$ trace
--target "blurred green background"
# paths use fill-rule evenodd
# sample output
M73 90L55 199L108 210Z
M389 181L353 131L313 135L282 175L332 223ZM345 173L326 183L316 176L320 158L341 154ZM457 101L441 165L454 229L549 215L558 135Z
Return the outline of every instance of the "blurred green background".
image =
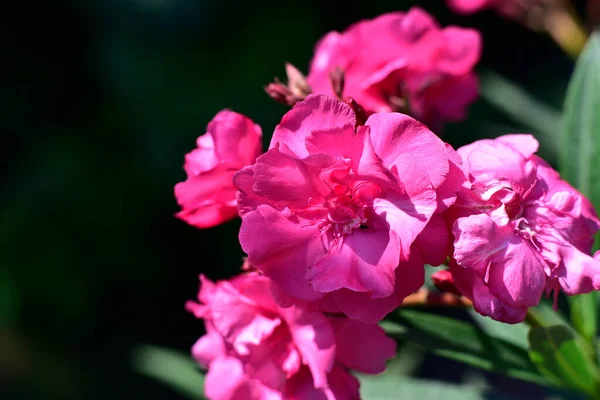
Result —
M456 147L478 138L534 129L519 123L518 110L505 110L501 104L514 104L509 85L488 72L493 71L527 89L532 96L559 110L573 65L548 37L533 33L488 11L469 17L454 16L442 1L359 0L285 2L272 0L253 2L230 0L72 0L38 1L24 0L5 3L0 40L3 53L0 119L2 134L2 190L0 198L0 373L9 398L22 399L179 399L179 394L133 370L130 353L140 344L152 344L187 351L203 331L202 323L185 312L182 304L196 295L198 274L202 272L214 279L229 277L238 270L243 254L237 241L238 220L210 230L199 231L172 217L177 210L172 186L184 178L183 159L214 114L225 107L246 114L263 127L265 143L286 108L269 100L262 88L276 76L284 77L283 62L291 62L306 73L316 40L329 30L341 30L353 22L419 3L438 18L441 23L476 27L483 32L484 46L480 69L486 76L485 96L471 107L467 122L447 126L442 137ZM483 378L496 392L518 399L544 396L543 389L497 376L480 374L459 364L416 352L413 375L454 382ZM542 153L553 159L555 142L543 141Z

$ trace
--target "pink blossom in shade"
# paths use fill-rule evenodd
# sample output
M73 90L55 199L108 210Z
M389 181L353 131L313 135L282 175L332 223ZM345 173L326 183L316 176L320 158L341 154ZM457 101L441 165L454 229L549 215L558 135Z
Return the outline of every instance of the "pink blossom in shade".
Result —
M351 26L343 33L331 32L324 36L317 45L307 80L314 93L334 95L329 76L338 66L345 74L344 96L354 98L368 113L398 111L404 112L409 111L412 116L429 126L438 126L444 121L454 121L464 119L468 105L476 99L478 94L478 82L473 70L480 57L481 49L481 37L477 30L454 27L441 28L432 16L419 7L413 7L409 11L384 14L372 20L363 20Z
M231 219L238 215L236 202L236 190L232 181L234 173L245 166L253 163L258 155L262 153L262 135L260 127L252 122L249 118L229 110L225 110L218 113L208 125L206 133L197 139L197 148L186 155L184 168L188 178L175 186L175 195L182 210L175 215L191 225L201 228L210 228Z
M454 238L454 264L451 269L455 281L461 292L472 299L476 310L482 314L504 322L515 323L523 320L528 307L537 305L543 293L563 291L569 296L600 289L600 260L592 258L590 252L595 234L600 228L594 209L586 198L560 178L559 174L535 154L539 143L530 135L506 135L494 140L482 140L458 149L468 179L454 204L447 213Z
M450 269L442 269L437 271L431 275L431 279L435 287L441 292L451 293L456 295L460 295L462 294L457 287L452 273Z
M456 12L462 14L472 14L487 9L491 9L506 17L516 19L522 19L528 10L537 5L541 4L543 0L447 0L447 3L450 8Z
M296 302L286 307L277 305L272 293L270 279L255 272L240 275L230 280L214 283L202 276L198 302L188 302L185 307L197 317L204 319L207 333L198 340L192 349L193 356L201 365L208 368L205 386L206 395L212 400L233 399L296 399L300 400L319 399L358 399L358 381L349 373L349 369L374 374L384 371L386 360L394 356L396 349L395 341L385 336L384 332L378 325L368 325L340 316L328 316L308 303Z
M275 130L269 151L258 158L255 164L240 171L233 179L239 190L238 201L242 223L239 238L251 264L270 278L288 294L307 301L325 301L335 309L364 322L376 322L400 304L403 298L418 289L423 283L423 265L430 257L433 262L443 262L449 246L447 229L437 214L453 203L464 179L456 153L423 125L408 116L397 113L380 113L371 115L364 126L357 126L354 111L346 104L324 95L311 95L286 114ZM441 241L441 249L431 248Z

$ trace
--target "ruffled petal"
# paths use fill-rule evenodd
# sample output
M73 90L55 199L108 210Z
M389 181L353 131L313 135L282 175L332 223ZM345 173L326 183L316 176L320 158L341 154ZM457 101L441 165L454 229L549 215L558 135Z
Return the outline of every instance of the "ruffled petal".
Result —
M217 114L209 124L206 131L212 136L214 144L214 151L220 163L237 166L239 168L251 164L262 151L262 132L260 127L252 122L248 117L229 110L223 110Z
M457 265L456 263L450 262L450 269L454 282L461 293L468 298L472 300L474 309L480 314L502 322L514 324L524 321L527 311L527 307L510 307L492 294L487 287L474 271Z
M425 228L437 208L437 203L434 189L430 188L417 193L409 195L405 193L391 192L386 193L385 197L375 199L373 203L373 209L376 214L389 225L389 229L395 233L400 246L401 259L407 260L409 256L411 247L416 238Z
M315 300L323 296L311 288L306 277L309 268L325 256L326 252L318 225L312 225L307 221L294 217L286 217L282 213L267 205L260 205L253 211L247 214L243 219L239 234L239 238L242 248L248 255L248 259L251 264L275 281L275 283L288 291L293 295L308 300Z
M389 313L396 309L402 302L404 298L413 293L423 286L425 278L425 271L423 262L420 257L418 251L413 251L409 261L404 261L399 264L395 271L395 284L394 291L390 296L382 298L373 298L370 293L364 292L356 292L346 289L342 289L331 293L324 299L329 307L331 312L341 312L350 318L367 324L371 324L379 322Z
M302 158L308 156L308 151L305 144L305 137L314 131L318 131L338 128L343 129L356 126L356 117L354 111L346 104L338 101L334 98L322 95L309 95L306 100L298 103L287 113L285 114L280 123L275 129L269 148L273 148L279 143L287 145L295 154Z
M332 324L336 339L336 358L347 368L365 373L376 374L384 371L386 367L386 360L394 357L396 353L396 342L385 334L384 330L376 324L365 324L351 319L340 317L332 317L330 320Z
M211 362L217 358L226 356L226 348L225 343L221 335L212 328L208 328L212 325L207 324L207 333L195 342L192 348L192 355L197 362L204 367L208 367Z
M353 291L368 292L375 298L386 297L393 293L395 279L394 271L398 264L400 252L398 240L393 231L367 229L363 230L355 230L352 234L347 236L330 250L329 254L318 262L308 272L307 277L316 291L328 293L339 289L346 288Z
M407 115L396 113L381 113L371 115L365 124L371 127L371 140L376 153L381 159L384 166L396 172L406 191L410 194L418 193L431 188L435 189L444 183L449 170L448 156L445 144L425 126Z
M336 345L334 333L330 323L323 313L319 312L312 312L298 307L280 308L280 313L286 321L293 341L300 354L304 364L308 365L312 375L315 387L322 388L327 386L327 375L332 368L335 359L336 349Z
M237 216L237 209L235 199L235 188L232 181L235 171L226 166L220 166L212 170L202 173L176 185L175 188L175 195L179 204L183 210L175 215L181 219L194 226L201 228L207 228L212 227L229 220Z

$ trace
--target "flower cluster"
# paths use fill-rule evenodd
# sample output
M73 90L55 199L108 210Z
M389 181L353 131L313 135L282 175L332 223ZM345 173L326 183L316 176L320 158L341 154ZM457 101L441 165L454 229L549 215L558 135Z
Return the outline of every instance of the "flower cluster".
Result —
M441 28L432 16L419 7L414 7L405 13L401 12L388 13L371 20L359 21L342 33L330 32L318 42L305 84L299 85L299 72L288 68L289 92L293 94L291 103L303 98L309 93L337 96L341 99L352 98L365 109L367 113L398 111L409 114L429 126L438 128L443 121L454 121L464 119L468 105L476 99L478 91L478 81L472 69L479 59L481 50L481 39L477 30L454 27ZM276 98L282 99L280 87L270 85L270 93ZM290 101L290 96L284 97L284 101Z
M193 358L210 369L206 379L206 395L212 399L358 399L358 381L349 373L349 369L367 373L379 373L385 369L385 361L395 355L396 347L395 341L385 336L383 329L376 325L368 325L342 316L328 315L302 302L284 305L278 304L271 290L271 280L255 272L250 272L216 284L201 276L201 286L198 296L198 302L188 302L186 308L198 317L204 319L207 333L197 341L192 350Z
M238 204L242 221L239 238L250 263L292 296L308 301L321 301L327 309L338 311L364 322L377 322L401 303L402 299L422 286L424 278L424 261L438 265L444 261L448 240L440 212L453 202L463 181L457 154L423 125L410 117L397 113L377 113L370 116L364 126L357 126L355 114L351 107L333 98L320 95L311 95L286 114L274 132L269 151L257 158L256 163L243 169L235 175L234 181L239 191ZM445 250L441 255L431 251L432 247Z
M451 269L457 286L473 300L475 309L482 314L506 322L515 323L523 320L528 307L537 305L543 293L554 291L555 300L560 289L570 296L600 289L600 262L589 255L594 235L600 228L600 223L590 202L567 183L544 161L534 154L539 145L531 135L506 135L494 140L482 140L458 149L467 179L453 207L446 215L452 226L454 248Z
M187 180L174 187L182 211L176 215L195 227L208 228L240 215L239 243L248 256L241 275L215 283L202 276L198 302L188 302L187 309L205 322L206 332L191 350L198 363L207 368L206 393L210 399L359 399L359 383L350 372L379 373L395 352L395 342L376 324L425 284L425 265L449 265L432 277L437 287L461 297L479 313L510 324L524 321L528 308L537 305L544 293L575 295L600 289L600 253L589 254L600 223L590 202L536 154L538 143L531 135L513 134L475 142L455 150L429 129L443 121L464 118L466 108L478 91L473 67L480 55L480 37L476 31L453 27L443 29L424 11L416 7L405 13L393 13L357 23L343 33L328 33L319 43L307 78L288 64L289 83L268 85L271 96L292 106L274 130L267 152L261 153L261 129L246 117L228 110L217 114L186 159Z

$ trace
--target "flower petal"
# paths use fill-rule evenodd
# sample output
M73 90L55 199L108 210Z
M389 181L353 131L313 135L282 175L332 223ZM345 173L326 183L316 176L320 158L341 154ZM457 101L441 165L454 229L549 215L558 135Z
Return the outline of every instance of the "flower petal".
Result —
M330 323L323 313L319 312L311 312L305 309L298 307L280 308L280 313L285 320L289 328L294 343L300 354L304 364L308 365L312 375L315 387L320 388L327 386L327 375L333 366L336 353L336 346L334 333Z
M287 113L283 117L280 124L276 127L269 148L273 148L279 143L285 144L297 155L302 158L308 156L308 152L305 144L305 137L314 131L319 131L337 128L343 129L356 126L356 117L354 111L346 104L339 101L334 98L322 95L309 95L306 100L298 103Z
M403 184L406 191L410 194L419 193L432 187L437 188L444 182L449 170L448 157L445 144L425 126L407 115L396 113L381 113L371 115L365 124L371 127L371 140L376 153L381 159L384 166L390 169L394 168Z
M437 204L434 190L431 188L409 195L404 193L390 192L386 193L384 198L378 198L373 201L373 209L376 214L389 225L389 229L394 232L399 241L401 259L407 260L410 253L410 248L417 237L423 230L436 210Z
M506 224L498 224L489 214L478 214L465 217L459 218L454 222L452 230L454 237L454 257L458 264L468 268L476 272L481 279L487 274L490 262L490 258L496 254L503 251L514 234L510 226Z
M251 385L245 375L241 361L232 357L225 357L214 360L211 364L209 370L206 376L205 385L205 393L207 397L211 399L236 400L249 399L251 395L252 391Z
M262 151L262 132L260 126L256 125L247 117L241 114L228 110L223 110L217 114L209 124L206 131L212 136L214 144L214 151L221 164L235 165L239 168L251 164Z
M484 282L492 293L510 307L526 307L538 304L546 284L546 277L543 264L543 259L534 247L522 237L514 233L514 225L507 220L503 221L494 218L498 215L503 215L503 209L498 209L493 215L481 214L460 218L454 223L453 232L455 237L454 248L454 257L460 266L473 270Z
M466 178L462 169L462 159L454 149L448 144L446 144L446 153L448 157L449 166L449 170L445 180L438 188L436 192L436 195L438 203L438 212L442 212L455 203L458 193L465 182Z
M508 145L523 155L523 157L528 158L538 151L539 147L539 143L533 135L527 134L509 134L498 137L494 140Z
M481 278L477 277L476 273L468 268L462 267L451 261L450 266L454 282L462 294L473 301L473 307L479 314L490 317L495 320L512 324L522 322L525 318L527 311L527 306L515 307L511 307L504 303L490 292L488 288L483 282Z
M336 358L347 368L365 373L376 374L384 371L386 367L386 360L394 357L396 353L396 342L385 334L384 330L376 324L366 324L350 319L342 317L332 317L330 320L332 324L336 340ZM360 342L360 346L356 345Z
M281 320L274 314L270 315L260 312L260 309L242 298L241 294L228 281L221 282L212 302L212 321L216 329L231 343L238 354L245 355L250 352L249 346L260 344L262 340L270 336L275 329L281 324ZM267 284L263 286L264 290L269 291L271 287ZM262 282L254 282L259 285Z
M251 211L255 210L258 205L263 204L270 204L271 202L267 199L256 194L253 189L254 181L254 173L253 166L246 166L235 174L233 178L234 185L238 190L236 194L237 208L239 214L242 218Z
M527 159L510 145L503 143L499 140L480 140L469 145L461 147L457 151L463 159L463 166L468 172L472 178L473 186L478 189L483 199L488 200L498 192L503 194L507 192L514 198L514 192L523 196L532 188L536 181L536 168L534 163Z
M323 296L311 288L306 278L307 270L326 255L319 226L311 225L306 221L293 217L288 218L270 206L266 205L260 205L253 211L247 214L242 221L239 235L239 239L243 249L248 255L248 259L250 263L269 277L277 284L295 296L307 300L314 300Z
M233 174L236 172L225 166L219 166L217 168L190 178L183 182L179 183L175 186L175 195L179 204L183 210L175 215L191 225L201 228L209 228L231 219L237 216L237 209L235 203L235 188L232 182Z
M489 280L487 284L490 291L510 307L534 306L538 304L545 288L547 278L544 269L543 259L534 247L515 235L507 244L503 252L492 259L489 269Z
M320 174L323 170L332 168L341 162L326 154L316 154L301 160L279 151L278 145L258 158L253 167L253 190L257 195L269 200L274 203L284 204L291 208L307 208L311 198L319 198L329 193L331 190L321 178Z
M211 362L217 358L226 356L226 350L225 343L222 336L218 333L213 326L207 323L207 333L196 341L192 348L192 355L197 362L204 367L208 367Z
M414 246L419 249L421 256L426 264L437 266L443 264L450 253L451 243L449 229L440 214L434 214L429 221L423 230L417 237L414 242Z
M453 9L455 12L463 14L472 14L492 5L494 3L489 0L447 0L449 7Z
M214 144L212 136L208 133L198 137L196 142L198 147L185 155L185 161L184 168L189 178L199 174L210 170L214 168L219 164L219 160L214 150Z
M600 252L597 252L594 257L584 253L567 243L563 243L559 248L559 253L562 262L553 270L553 276L557 276L561 289L568 295L574 295L588 293L595 290L600 290Z
M386 297L392 294L394 286L394 271L399 261L399 244L395 233L391 231L368 229L364 231L356 230L331 249L329 254L318 262L308 272L307 277L316 291L323 292L330 292L344 288L360 292L370 292L374 298Z
M443 50L437 56L435 68L450 75L459 76L468 74L474 67L479 60L481 53L482 42L481 35L477 30L451 26L445 28L442 32L444 43Z

